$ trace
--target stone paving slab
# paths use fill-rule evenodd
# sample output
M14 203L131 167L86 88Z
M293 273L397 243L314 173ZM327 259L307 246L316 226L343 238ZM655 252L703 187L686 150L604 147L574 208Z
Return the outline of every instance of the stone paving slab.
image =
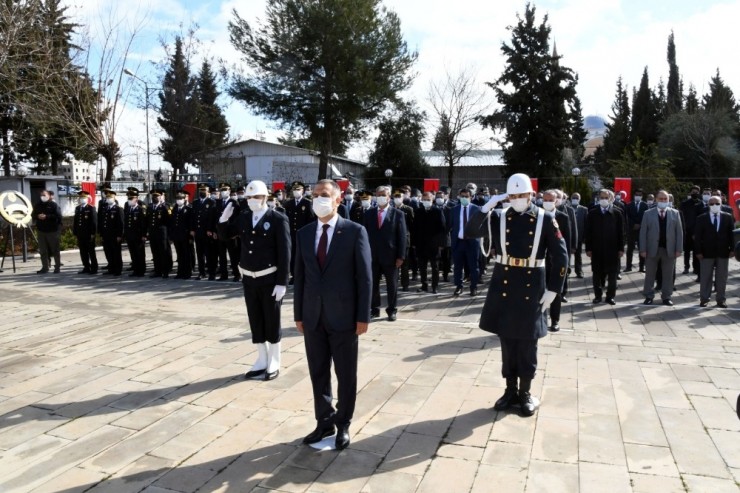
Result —
M623 274L615 307L591 304L590 277L571 280L569 302L563 305L562 331L540 340L539 371L532 388L543 404L537 415L525 419L512 412L495 412L491 407L503 389L498 340L477 328L477 319L486 291L484 282L480 297L452 297L452 285L443 283L439 295L400 292L398 322L375 321L360 342L359 389L350 449L320 452L301 445L301 438L314 427L311 392L301 335L292 327L292 294L290 289L283 305L283 361L280 378L269 383L241 379L255 356L240 287L236 283L77 275L77 255L64 253L62 274L37 276L38 259L0 273L0 492L142 492L155 493L277 491L306 492L603 492L740 492L740 423L734 411L740 388L740 263L731 262L728 309L700 309L694 276L677 275L674 307L641 306L642 274Z

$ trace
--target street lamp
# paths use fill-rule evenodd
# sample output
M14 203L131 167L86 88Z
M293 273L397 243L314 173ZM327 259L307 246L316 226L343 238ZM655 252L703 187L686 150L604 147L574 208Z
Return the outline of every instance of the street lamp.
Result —
M393 170L391 169L386 169L384 173L385 177L388 178L389 185L390 185L392 189L392 182Z
M149 87L147 82L134 74L129 69L125 68L123 71L125 74L140 82L144 84L145 90L145 100L146 136L147 158L147 184L150 185L146 188L151 188L150 183L151 178L150 163L150 151L149 128L148 122L149 122L148 112L149 106Z
M571 194L575 192L576 192L577 180L578 176L582 173L580 168L576 166L576 167L572 168L571 173L573 177L573 189L571 192Z

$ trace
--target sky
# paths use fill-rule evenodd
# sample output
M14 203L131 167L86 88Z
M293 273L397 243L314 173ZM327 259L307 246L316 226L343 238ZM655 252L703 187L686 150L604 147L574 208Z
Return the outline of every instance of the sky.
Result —
M740 94L740 64L736 63L736 23L740 15L740 2L713 0L543 0L535 3L538 22L547 13L551 30L551 42L555 43L563 65L573 69L579 76L578 92L585 115L598 115L608 118L614 97L617 78L621 75L630 92L639 83L644 67L648 67L651 86L656 87L661 77L667 83L666 45L669 34L674 31L679 69L687 91L691 82L700 94L706 93L710 79L719 67L722 77L735 93ZM496 108L493 92L483 84L495 80L505 68L500 46L511 39L507 26L517 24L517 13L524 13L526 2L522 0L385 0L382 4L399 15L404 36L410 49L418 51L414 82L406 97L415 99L422 109L428 109L427 95L430 81L440 81L446 70L454 72L463 68L473 68L481 90L489 92L491 108ZM264 17L266 0L159 0L155 2L135 0L68 0L69 12L79 23L89 26L94 36L109 19L122 27L141 26L126 67L155 87L160 76L154 66L165 57L161 39L171 41L177 33L197 24L197 37L202 41L200 56L221 58L228 66L243 65L238 52L231 46L227 27L235 8L246 21L254 22ZM123 149L122 168L127 169L145 163L145 113L142 108L141 85L131 79L134 92L122 111L118 133ZM238 138L255 138L262 134L270 142L283 134L277 123L259 118L241 103L224 95L220 101L230 125L232 136ZM372 147L372 135L367 140L353 144L349 152L351 158L364 160ZM151 149L154 154L162 131L156 124L156 115L150 111ZM471 137L490 139L490 131L476 129ZM152 158L152 170L161 165L161 159L155 154Z

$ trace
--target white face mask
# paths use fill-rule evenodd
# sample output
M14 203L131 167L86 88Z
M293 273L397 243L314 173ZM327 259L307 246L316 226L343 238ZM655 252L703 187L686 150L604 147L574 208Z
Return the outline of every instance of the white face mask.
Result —
M711 198L711 195L709 194L705 194L701 196L703 197L702 198L705 203Z
M295 190L292 192L294 198L299 199L301 198L303 194L302 190Z
M263 209L266 207L261 199L250 198L246 200L251 211L255 212Z
M379 205L377 206L383 207L387 205L388 203L388 197L384 196L380 196L376 197L376 203Z
M647 200L646 203L648 206L652 206L654 204L654 200Z
M177 206L181 206L180 207L184 205L184 199L177 199L176 202Z
M111 198L107 198L109 199L106 199L107 204L112 206L113 205L115 204L115 199Z
M435 202L438 206L442 206L444 203L444 199L442 198L435 198Z
M137 200L135 199L130 199L128 202L129 206L132 207L137 205Z
M220 194L221 198L224 199L228 199L230 196L230 192L228 191L221 191Z
M394 205L397 206L401 206L403 203L403 198L394 198Z
M362 207L367 209L368 208L371 206L371 202L369 199L365 199L361 201L362 205Z
M607 199L600 199L599 201L599 205L603 208L607 208L609 205L609 200Z
M421 202L425 209L427 209L431 208L432 204L432 201L430 200L422 200Z
M556 206L556 203L553 201L543 201L542 206L543 207L545 211L550 211L550 212L554 210Z
M267 201L267 206L272 209L276 207L276 202L273 200L269 201Z
M314 212L319 218L323 218L332 214L333 210L333 202L332 198L328 197L316 197L312 203L312 208Z
M526 211L529 206L530 200L527 198L518 198L516 199L510 199L510 205L515 211L520 213Z
M571 202L573 206L578 206L580 202L580 200L578 199L572 199Z
M642 199L642 197L640 196L635 196L634 198L636 203L640 203Z
M350 201L354 200L353 199L353 194L345 194L345 200Z
M87 205L88 201L88 199L86 198L80 198L79 200L79 204L82 205Z
M657 206L660 209L664 209L668 208L669 204L668 202L659 202L658 201Z
M47 202L49 200L49 196L43 195L40 198L40 200L43 202Z
M216 200L218 199L218 195L214 193L215 194L211 194L211 199Z
M241 200L245 198L245 195L243 194L237 194L237 199Z
M709 206L711 213L716 214L720 212L721 210L721 205L717 204L713 204Z

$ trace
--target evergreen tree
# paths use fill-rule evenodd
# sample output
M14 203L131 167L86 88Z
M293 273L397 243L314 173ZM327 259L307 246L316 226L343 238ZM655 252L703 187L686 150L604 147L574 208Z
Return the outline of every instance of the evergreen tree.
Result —
M409 87L412 79L409 70L417 58L416 53L409 51L401 33L400 21L397 15L383 7L380 0L273 0L268 3L265 22L255 30L235 12L229 27L231 41L235 48L242 53L244 62L254 70L251 76L236 75L229 93L263 116L276 120L286 128L296 130L320 144L319 179L329 177L328 155L364 133L364 125L378 118L386 104L397 99L399 93Z
M658 122L664 120L667 115L667 105L665 85L664 84L662 78L660 78L657 90L653 92L653 98L655 110L656 118Z
M727 112L734 122L740 123L740 108L735 100L733 92L724 82L720 75L719 68L714 76L710 81L708 94L704 95L702 103L703 109L710 112Z
M639 140L643 145L647 145L657 143L658 135L658 116L655 101L655 96L649 86L648 70L646 66L641 79L639 88L633 97L631 128L629 141L632 146Z
M483 126L504 131L503 151L507 174L521 172L543 179L543 184L564 175L563 152L574 141L572 112L575 104L577 79L572 70L559 63L560 56L550 53L549 38L551 29L546 14L540 24L536 24L535 7L528 3L523 17L517 15L518 23L509 28L512 34L511 44L502 43L501 50L506 60L506 66L501 76L494 82L486 84L494 90L501 109L481 119Z
M631 124L629 98L621 76L617 79L617 87L614 101L611 106L612 114L610 115L611 123L607 123L603 143L599 148L603 152L598 152L594 159L597 171L602 178L614 177L609 162L620 158L628 147Z
M697 94L696 90L693 84L690 84L688 93L686 98L685 109L686 113L692 114L699 110L700 105Z
M199 141L200 150L208 150L219 146L225 143L228 139L229 126L223 111L217 102L220 95L218 88L215 74L211 68L211 64L208 60L204 60L201 66L197 79L197 88L198 110L197 126L201 135Z
M667 55L667 59L669 66L669 74L667 86L666 113L668 115L674 114L682 109L683 100L680 75L678 66L676 62L676 51L673 30L668 38Z

